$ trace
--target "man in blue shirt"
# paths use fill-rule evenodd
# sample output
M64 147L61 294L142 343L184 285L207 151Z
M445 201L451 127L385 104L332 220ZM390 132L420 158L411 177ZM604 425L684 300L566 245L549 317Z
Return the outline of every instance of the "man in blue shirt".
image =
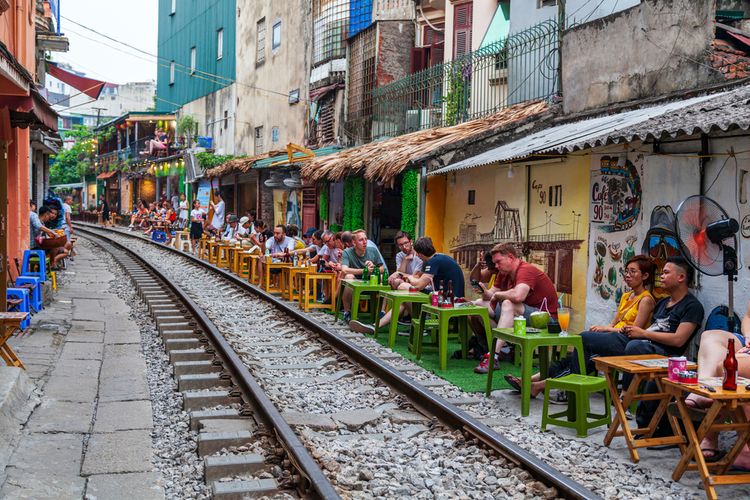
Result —
M455 260L445 254L437 253L430 237L421 237L414 244L414 249L418 257L424 262L423 271L420 276L407 275L404 282L399 285L399 289L408 290L412 287L425 293L431 293L435 286L439 287L442 283L446 289L449 282L453 285L454 297L464 297L464 281L463 272ZM348 323L352 330L362 333L374 334L375 330L373 326L356 321L352 321ZM387 325L391 320L391 310L379 320L379 327ZM411 304L403 304L399 314L406 312L411 313Z

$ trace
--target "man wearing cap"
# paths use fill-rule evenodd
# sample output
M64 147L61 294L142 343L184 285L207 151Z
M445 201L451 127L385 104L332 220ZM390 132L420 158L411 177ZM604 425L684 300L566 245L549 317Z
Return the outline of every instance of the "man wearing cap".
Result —
M309 228L303 235L303 240L305 243L305 248L295 251L295 253L302 255L308 254L309 256L314 257L320 252L322 245L321 237L323 230L318 231L314 228Z
M228 216L227 221L227 225L222 235L222 239L230 240L235 238L238 233L238 220L236 215L233 214Z
M249 217L243 216L239 221L239 226L237 230L237 236L240 237L245 237L243 238L249 237L251 230L251 221Z

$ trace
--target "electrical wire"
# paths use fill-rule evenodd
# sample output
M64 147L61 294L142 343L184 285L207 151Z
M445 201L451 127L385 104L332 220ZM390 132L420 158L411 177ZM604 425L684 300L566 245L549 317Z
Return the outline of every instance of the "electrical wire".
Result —
M107 35L64 16L61 16L68 21L100 36L149 56L156 59L158 64L162 67L170 68L173 62L175 65L175 70L215 83L222 86L226 86L235 83L244 87L271 94L274 94L288 98L288 93L264 88L219 75L191 68L180 63L159 56ZM133 57L140 57L133 54L112 46L101 41L83 35L74 31L68 30L84 38L109 47L132 56ZM310 102L309 99L300 96L300 100L306 102ZM140 58L149 62L154 62L141 57ZM158 61L166 61L162 64ZM219 81L211 79L219 79Z

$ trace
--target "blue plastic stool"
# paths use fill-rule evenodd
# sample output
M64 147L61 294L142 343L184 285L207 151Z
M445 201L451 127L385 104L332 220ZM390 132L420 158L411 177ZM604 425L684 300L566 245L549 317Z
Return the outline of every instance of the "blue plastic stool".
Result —
M26 276L34 276L39 277L42 281L46 280L47 275L46 260L46 253L42 250L25 250L24 252L23 261L21 269L21 275ZM34 257L38 258L39 271L32 271L30 265L30 260Z
M18 276L15 281L16 286L28 284L34 285L34 289L31 289L30 301L31 305L35 311L41 311L43 308L43 298L42 281L39 277L33 276Z
M6 295L7 299L19 299L23 301L14 308L17 312L25 312L29 313L26 319L22 321L20 325L21 329L29 328L30 324L30 294L27 289L15 288L8 288Z
M161 243L165 243L167 241L167 237L165 232L163 231L153 231L151 235L151 237L152 241Z

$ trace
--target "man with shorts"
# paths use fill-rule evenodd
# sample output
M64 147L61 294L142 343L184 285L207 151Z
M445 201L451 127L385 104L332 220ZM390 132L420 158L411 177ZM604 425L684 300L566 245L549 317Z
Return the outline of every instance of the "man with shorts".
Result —
M541 270L532 264L521 260L520 255L515 245L511 243L497 244L491 251L492 259L499 273L492 288L483 292L482 299L488 307L491 321L493 325L502 328L512 328L514 317L521 315L528 319L532 313L544 308L554 317L557 313L557 295L554 285L548 276ZM472 318L471 324L472 328L479 338L485 338L484 325L476 318ZM489 355L486 356L475 369L475 373L487 373L489 364ZM498 349L502 349L501 343L498 343Z

